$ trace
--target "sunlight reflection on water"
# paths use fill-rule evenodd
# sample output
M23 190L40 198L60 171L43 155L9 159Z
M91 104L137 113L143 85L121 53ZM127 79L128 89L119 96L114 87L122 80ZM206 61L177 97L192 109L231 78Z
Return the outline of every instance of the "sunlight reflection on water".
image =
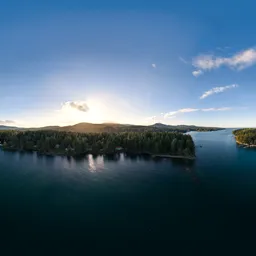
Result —
M103 170L104 168L104 157L102 156L98 156L96 162L97 165L97 169Z
M88 170L91 172L95 172L96 170L95 162L92 155L88 155L87 160L88 158Z

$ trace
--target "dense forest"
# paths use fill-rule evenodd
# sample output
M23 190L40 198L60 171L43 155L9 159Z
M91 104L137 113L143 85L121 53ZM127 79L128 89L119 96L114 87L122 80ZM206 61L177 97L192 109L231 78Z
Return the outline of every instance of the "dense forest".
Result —
M190 131L198 131L202 132L207 131L216 131L224 128L210 127L202 127L191 125L168 125L160 123L156 123L152 125L133 125L129 124L107 123L98 124L88 123L78 123L78 124L67 126L50 126L35 128L24 128L20 127L2 126L0 124L0 130L18 130L27 131L25 130L33 131L46 130L63 131L67 132L88 133L101 133L110 132L114 133L119 132L161 132L165 131L172 132L180 132L184 133Z
M7 150L32 151L36 151L43 154L56 155L83 155L88 153L97 154L113 154L119 151L130 153L167 154L185 156L195 156L195 150L194 143L190 135L185 135L181 133L171 132L131 132L109 133L77 133L69 132L47 131L12 131L0 131L0 142L3 148Z
M247 128L245 129L241 129L233 131L234 136L235 134L236 140L239 143L251 145L256 145L256 129L254 128Z
M36 129L29 129L32 130L52 130L69 132L88 133L103 133L108 132L112 133L123 132L161 132L165 131L172 132L180 132L184 133L190 131L215 131L221 128L209 127L199 127L191 125L192 126L186 125L179 125L175 126L162 124L161 123L157 123L153 125L145 126L147 125L136 125L112 123L95 124L91 123L80 123L74 125L61 127L57 126L44 127Z

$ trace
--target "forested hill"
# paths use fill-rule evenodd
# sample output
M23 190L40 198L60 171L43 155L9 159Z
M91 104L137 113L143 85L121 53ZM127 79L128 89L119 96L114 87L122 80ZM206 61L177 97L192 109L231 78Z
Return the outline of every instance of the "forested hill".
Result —
M19 129L19 128L12 126L8 126L0 125L0 130L12 130Z
M195 150L194 143L191 136L180 133L170 132L134 132L112 133L79 133L69 132L47 131L0 131L0 142L3 148L8 150L29 151L36 151L43 154L60 155L83 155L88 153L97 154L113 154L120 150L129 153L164 154L182 156L195 156Z
M152 132L163 131L184 132L193 131L214 131L219 130L222 128L210 127L201 127L185 125L172 126L158 123L153 125L148 126L142 125L130 125L111 123L96 124L90 123L80 123L75 125L69 126L59 127L61 126L51 126L38 128L28 129L31 130L47 130L64 131L68 132L87 133L93 133L112 132L110 133L117 132L144 132L148 131Z
M241 129L233 131L233 133L235 136L237 142L241 144L250 145L256 145L256 129L254 128L247 128L245 129Z

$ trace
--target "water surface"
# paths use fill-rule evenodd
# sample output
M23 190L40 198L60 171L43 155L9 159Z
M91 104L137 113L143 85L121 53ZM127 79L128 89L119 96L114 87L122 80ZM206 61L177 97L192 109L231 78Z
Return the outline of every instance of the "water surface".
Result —
M51 240L60 239L77 239L84 237L116 241L126 238L136 238L144 240L155 239L162 240L183 239L222 239L244 237L254 237L255 233L256 200L256 150L237 147L231 129L221 131L197 133L191 132L196 145L197 160L164 159L156 160L140 157L130 157L122 155L112 158L87 156L81 159L62 157L55 157L39 156L35 153L15 153L0 151L0 193L2 230L7 238L14 239L22 237L26 239L39 238Z

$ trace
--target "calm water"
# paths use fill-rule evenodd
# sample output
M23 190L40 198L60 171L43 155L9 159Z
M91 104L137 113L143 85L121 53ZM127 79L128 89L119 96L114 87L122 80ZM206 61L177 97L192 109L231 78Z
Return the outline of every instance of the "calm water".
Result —
M6 238L15 239L23 238L66 239L92 238L116 241L121 238L160 239L221 239L256 236L255 232L256 206L256 150L238 148L231 134L232 130L226 130L217 132L191 133L196 143L197 159L193 162L186 160L160 160L156 161L139 157L126 157L122 155L117 158L108 158L87 156L83 159L76 160L72 158L36 156L37 154L0 152L0 203L1 229Z

